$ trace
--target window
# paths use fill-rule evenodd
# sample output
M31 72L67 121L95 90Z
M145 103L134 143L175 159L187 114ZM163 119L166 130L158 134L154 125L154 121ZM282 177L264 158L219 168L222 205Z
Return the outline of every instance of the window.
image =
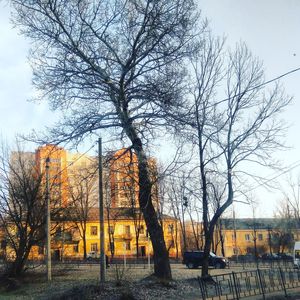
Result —
M130 235L130 225L125 225L125 233L126 235Z
M130 241L126 241L125 244L125 250L131 250L131 246Z
M110 225L108 228L108 234L114 234L114 227Z
M56 236L59 237L62 235L62 230L61 226L58 226L56 229Z
M78 253L79 252L78 245L73 245L73 251L74 253Z
M93 251L97 252L98 250L97 243L92 243L91 246L91 251Z
M261 241L263 240L263 234L258 234L258 240Z
M171 234L173 233L173 228L174 228L173 224L169 224L168 227L168 233Z
M139 232L140 234L144 234L144 225L140 225L139 228Z
M246 241L250 241L250 234L245 234L245 239Z
M93 236L97 235L97 226L91 226L90 229L90 235L94 235Z

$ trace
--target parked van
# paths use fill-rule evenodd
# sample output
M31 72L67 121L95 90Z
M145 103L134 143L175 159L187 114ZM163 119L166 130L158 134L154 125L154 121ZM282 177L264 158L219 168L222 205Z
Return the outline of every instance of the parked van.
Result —
M295 242L293 255L294 265L295 268L300 268L300 241L296 241L298 242Z

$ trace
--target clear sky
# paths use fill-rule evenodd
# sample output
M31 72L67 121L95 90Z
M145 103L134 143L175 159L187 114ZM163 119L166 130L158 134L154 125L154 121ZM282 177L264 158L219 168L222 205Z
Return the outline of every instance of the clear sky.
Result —
M223 35L227 37L227 44L233 46L240 41L244 41L253 53L263 60L266 72L266 79L268 80L290 71L296 68L300 67L300 20L299 16L300 10L300 1L294 0L199 0L199 4L202 10L203 15L209 19L213 32L219 35ZM284 85L288 94L294 96L293 104L288 108L282 117L290 126L286 138L286 143L291 149L282 153L275 153L285 166L289 166L295 162L300 160L300 142L299 138L300 126L300 71L299 71L280 80ZM262 188L258 188L251 191L259 204L256 210L256 214L260 216L272 216L275 209L277 201L281 198L281 193L277 191L267 191ZM237 216L242 216L251 215L251 208L239 205L237 211ZM285 181L287 174L277 178L277 179L282 188L286 188ZM280 172L269 171L270 176L267 178L272 178L280 174ZM293 169L294 176L298 175L300 168L299 166Z
M198 0L203 13L209 20L214 34L227 36L227 45L234 47L236 42L243 41L248 45L252 52L264 61L266 72L266 80L271 79L300 66L300 43L299 39L300 33L300 0ZM9 8L0 1L0 108L1 112L0 135L11 140L16 133L27 133L33 129L39 129L46 125L50 125L54 118L54 114L47 109L46 103L38 104L31 103L27 101L34 92L31 86L31 70L27 60L29 45L12 26L9 21ZM300 159L300 142L299 138L300 126L300 119L298 115L300 111L300 71L286 77L281 81L285 86L287 93L294 96L294 102L282 116L290 125L286 138L286 144L293 148L280 154L275 154L287 167ZM258 188L251 191L259 203L256 212L258 216L272 216L276 205L276 201L281 197L279 192L268 192L264 189ZM249 206L238 206L238 216L251 216ZM269 171L268 178L279 175L280 172ZM300 170L300 166L292 170L297 175ZM283 183L286 175L279 177L279 182Z
M34 90L31 85L31 69L27 60L29 44L23 37L19 35L17 30L12 27L10 20L9 8L3 0L0 4L0 109L1 113L0 130L0 134L5 138L9 140L13 139L16 133L27 133L33 129L37 129L50 124L54 114L48 111L46 103L38 105L28 101L33 94Z

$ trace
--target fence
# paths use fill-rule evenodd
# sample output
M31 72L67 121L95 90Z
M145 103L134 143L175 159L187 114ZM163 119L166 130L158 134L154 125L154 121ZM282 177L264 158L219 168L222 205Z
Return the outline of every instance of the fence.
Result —
M239 261L229 261L229 268L234 268L236 267L245 269L254 268L260 268L258 269L267 268L293 268L294 265L292 260L256 260L258 261L252 260L241 260Z
M282 292L283 296L287 296L287 290L293 288L300 287L300 273L299 269L289 269L276 268L272 269L259 269L250 271L236 272L212 276L208 279L204 280L198 277L201 292L203 300L233 300L251 296L262 295L263 299L265 299L265 295L275 292Z

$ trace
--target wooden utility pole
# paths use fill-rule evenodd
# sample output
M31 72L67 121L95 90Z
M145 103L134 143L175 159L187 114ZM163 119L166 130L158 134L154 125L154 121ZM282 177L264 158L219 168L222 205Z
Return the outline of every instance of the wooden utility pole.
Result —
M46 159L46 186L46 231L47 247L46 251L47 259L46 257L47 273L47 280L50 281L52 280L51 259L51 220L50 216L51 210L50 204L49 189L49 171L50 165L49 167L50 160L48 156Z
M103 176L102 155L102 140L100 137L98 140L98 158L99 178L99 209L100 229L100 281L103 282L105 281L105 271L106 267L105 250L105 242L104 219L104 215L103 194Z

